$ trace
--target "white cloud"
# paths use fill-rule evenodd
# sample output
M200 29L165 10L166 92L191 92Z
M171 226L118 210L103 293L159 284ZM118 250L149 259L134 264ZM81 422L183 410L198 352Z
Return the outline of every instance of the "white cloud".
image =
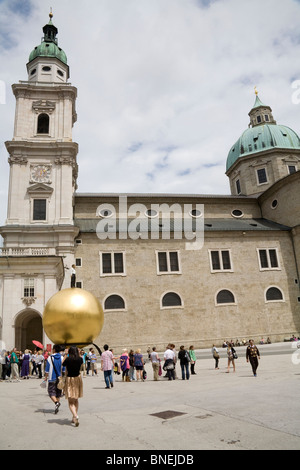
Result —
M299 132L299 106L292 103L292 81L300 78L300 37L299 32L300 4L292 0L254 0L250 2L238 0L221 0L213 2L190 0L87 0L52 0L54 16L53 21L59 30L58 39L68 58L72 84L78 88L77 112L78 120L74 127L74 140L79 143L79 169L78 192L153 192L229 194L229 186L225 172L227 152L249 124L248 113L254 102L254 85L258 87L261 100L272 107L275 119ZM6 105L0 105L1 142L12 139L15 102L10 90L10 84L27 78L26 65L30 51L40 43L43 25L48 21L48 5L37 0L27 2L31 8L13 11L12 6L18 7L19 1L4 0L0 5L0 28L6 38L0 51L2 70L0 78L6 85ZM8 178L9 172L6 149L0 145L0 223L4 222L6 214Z

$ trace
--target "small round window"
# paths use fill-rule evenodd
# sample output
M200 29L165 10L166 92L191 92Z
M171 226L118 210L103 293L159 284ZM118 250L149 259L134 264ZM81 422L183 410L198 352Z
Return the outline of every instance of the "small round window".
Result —
M192 209L189 213L190 216L194 218L202 217L201 216L202 214L200 210L196 209Z
M157 217L158 213L156 210L151 209L147 209L145 213L146 216L150 218L152 218Z
M272 209L275 209L277 207L278 203L277 199L274 199L271 204Z
M100 216L104 218L111 217L113 213L110 209L102 209L99 213Z
M238 209L236 209L232 211L231 214L234 217L238 218L243 217L244 213L240 210Z
M42 67L42 70L46 72L47 72L51 71L51 67L47 66L43 66L45 67Z
M31 70L30 74L31 76L35 74L36 72L36 68L32 69L34 70Z
M58 69L57 71L58 75L60 75L62 78L64 75L62 71Z

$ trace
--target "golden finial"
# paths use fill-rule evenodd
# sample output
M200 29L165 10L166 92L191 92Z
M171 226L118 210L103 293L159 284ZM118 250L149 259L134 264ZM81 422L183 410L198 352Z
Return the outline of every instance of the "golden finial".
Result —
M256 96L257 94L258 96L258 91L256 86L254 88Z
M50 7L50 11L49 16L51 20L53 16L52 10L52 7Z

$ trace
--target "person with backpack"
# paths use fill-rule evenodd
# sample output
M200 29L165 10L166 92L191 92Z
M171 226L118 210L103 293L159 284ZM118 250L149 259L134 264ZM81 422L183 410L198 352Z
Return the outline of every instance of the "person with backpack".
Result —
M134 358L134 352L132 348L129 353L129 362L130 368L129 373L129 377L131 381L135 381L136 379L135 375Z
M127 349L123 349L123 352L121 356L120 357L120 367L122 371L122 381L130 382L129 373L130 366L129 361L129 357Z
M189 367L190 359L189 352L185 349L183 345L181 347L180 345L180 350L178 354L178 358L180 361L181 370L182 374L182 380L185 380L185 377L188 381L189 380L190 374Z

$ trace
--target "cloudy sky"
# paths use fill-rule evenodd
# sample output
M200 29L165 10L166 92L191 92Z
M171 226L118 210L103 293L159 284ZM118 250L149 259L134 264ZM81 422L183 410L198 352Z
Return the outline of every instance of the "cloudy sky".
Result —
M53 22L58 29L59 46L66 52L71 75L70 82L78 88L77 111L78 119L74 127L73 138L79 145L78 163L79 167L78 192L112 192L229 194L229 185L225 172L226 159L230 148L249 124L248 114L255 100L254 87L257 86L261 100L272 107L274 116L278 123L287 125L300 134L300 104L293 103L293 85L300 77L300 0L141 0L0 0L0 166L0 224L5 224L9 172L8 155L3 142L12 138L15 107L15 100L11 90L11 84L27 79L26 64L30 53L41 41L42 27L48 22L50 5L54 12Z

